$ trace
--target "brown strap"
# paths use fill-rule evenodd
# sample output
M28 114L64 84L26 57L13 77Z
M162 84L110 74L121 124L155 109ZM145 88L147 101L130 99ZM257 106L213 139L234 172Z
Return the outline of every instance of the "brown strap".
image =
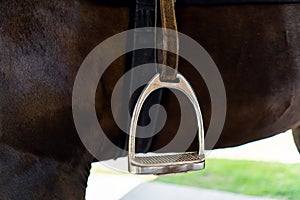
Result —
M177 25L175 11L175 0L160 0L161 22L161 23L163 30L163 37L162 35L163 45L164 49L171 49L175 50L176 54L171 53L166 51L163 51L162 60L162 64L163 64L169 67L162 67L161 72L161 77L160 77L162 81L172 81L176 80L178 68L178 63L179 59L178 55L179 51L179 42L177 30ZM176 31L176 34L171 34L171 32L167 31L167 29L171 29Z

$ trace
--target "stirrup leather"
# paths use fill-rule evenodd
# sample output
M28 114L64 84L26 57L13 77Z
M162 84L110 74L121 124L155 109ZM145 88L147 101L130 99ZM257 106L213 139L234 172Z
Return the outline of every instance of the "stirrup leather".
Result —
M136 174L158 174L177 173L196 170L202 170L205 166L204 141L204 136L203 121L201 111L195 94L192 88L188 82L181 74L177 74L178 82L162 82L160 79L160 74L156 74L153 78L145 88L141 94L135 106L132 117L130 126L129 139L128 160L129 172ZM137 125L141 109L145 101L150 94L156 90L161 88L166 88L175 89L180 91L186 95L192 104L196 114L198 129L198 134L199 146L198 151L193 152L173 153L157 153L147 157L145 153L142 157L140 154L136 155L135 142Z

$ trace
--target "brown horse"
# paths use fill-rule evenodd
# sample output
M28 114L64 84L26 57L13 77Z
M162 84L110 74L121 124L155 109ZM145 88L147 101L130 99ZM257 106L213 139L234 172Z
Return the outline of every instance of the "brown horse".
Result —
M98 1L79 0L75 1L69 0L57 1L13 0L0 2L0 140L0 199L84 199L86 184L91 162L95 160L80 142L72 118L72 88L77 71L85 57L94 47L107 38L128 28L129 10L127 6L111 6ZM286 130L300 126L300 4L287 4L249 5L216 6L195 6L181 5L177 7L178 29L196 40L209 52L219 68L226 87L228 112L222 134L215 148L234 146L272 136ZM113 142L119 140L119 130L113 122L108 101L114 85L123 72L124 56L114 62L106 72L98 88L96 106L100 123ZM205 124L209 123L210 111L210 100L201 77L196 76L192 67L181 59L181 65L187 66L180 69L193 86L197 94L202 96L201 105L203 110ZM177 127L172 126L179 117L174 110L165 129L170 132ZM162 141L166 141L166 135L154 139L152 149L162 146ZM103 143L102 150L107 159L116 157L116 152L109 151Z

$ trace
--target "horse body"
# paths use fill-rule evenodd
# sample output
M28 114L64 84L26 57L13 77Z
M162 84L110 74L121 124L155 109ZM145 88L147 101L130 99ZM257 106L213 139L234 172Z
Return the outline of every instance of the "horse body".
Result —
M96 1L54 1L50 2L26 1L5 1L0 3L0 13L1 17L0 28L0 145L0 199L17 199L21 196L25 199L83 199L90 164L94 159L83 146L78 137L72 118L72 88L76 74L84 58L94 47L107 38L128 28L129 11L127 7L113 7ZM228 112L223 132L215 148L237 145L271 136L288 129L297 127L300 123L300 4L278 4L276 5L257 5L200 7L188 6L177 7L178 30L197 40L210 54L219 68L226 87ZM124 57L116 60L106 72L97 91L96 106L100 123L112 141L119 140L119 131L113 121L108 103L114 84L123 75ZM180 70L191 83L199 97L204 116L205 127L208 126L210 115L210 104L209 95L201 78L187 62L180 60ZM175 110L172 115L168 115L169 124L165 128L172 133L176 127L171 125L178 122L178 114ZM158 148L171 136L164 134L155 137L151 148ZM109 152L104 143L102 148L106 159L117 157L115 152ZM175 107L177 102L172 102L166 107Z
M210 54L218 66L225 84L228 101L228 109L226 123L219 144L220 146L235 145L241 142L246 142L275 134L295 126L299 124L299 65L300 47L299 28L300 16L296 12L300 10L298 5L260 5L262 6L253 5L251 6L237 6L205 8L184 8L178 12L179 23L186 34L197 40ZM197 88L197 83L193 84L194 78L190 79L196 91L202 90Z

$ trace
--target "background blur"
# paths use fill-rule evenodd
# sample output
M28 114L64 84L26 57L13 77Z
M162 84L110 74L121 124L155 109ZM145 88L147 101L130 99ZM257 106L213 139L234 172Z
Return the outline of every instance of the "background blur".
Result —
M105 167L100 163L95 163L92 168L88 183L86 198L88 200L95 200L104 199L108 200L123 199L131 199L129 200L141 199L145 200L152 199L187 199L226 200L275 199L300 200L300 156L294 143L291 131L288 131L267 139L246 144L238 147L214 150L208 153L206 160L206 169L201 171L175 175L159 176L138 176L114 171Z

